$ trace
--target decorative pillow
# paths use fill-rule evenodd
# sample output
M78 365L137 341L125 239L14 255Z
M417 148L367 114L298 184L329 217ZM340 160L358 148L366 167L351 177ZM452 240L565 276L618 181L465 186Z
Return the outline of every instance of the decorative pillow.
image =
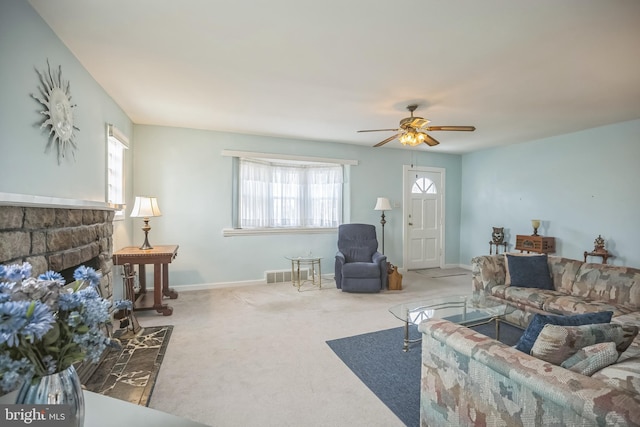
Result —
M526 353L530 354L532 348L541 331L546 324L560 325L565 326L574 326L590 324L610 323L613 315L613 311L605 311L601 312L587 313L582 314L563 316L535 314L520 339L516 345L517 349Z
M511 278L510 276L508 260L507 259L507 255L514 256L546 256L546 254L538 253L528 253L522 252L524 253L516 252L510 252L504 254L505 268L505 284L506 286L510 286L511 282Z
M614 342L604 342L588 346L583 348L573 355L561 363L561 367L568 369L572 371L583 375L590 376L596 372L616 362L619 356Z
M610 324L596 324L576 326L561 326L549 324L545 325L535 342L531 350L531 355L539 359L558 365L585 347L602 342L615 342L617 352L622 353L627 348L638 333L638 327L630 325Z
M547 262L547 255L526 257L518 256L506 255L510 279L510 286L546 289L550 290L554 288Z

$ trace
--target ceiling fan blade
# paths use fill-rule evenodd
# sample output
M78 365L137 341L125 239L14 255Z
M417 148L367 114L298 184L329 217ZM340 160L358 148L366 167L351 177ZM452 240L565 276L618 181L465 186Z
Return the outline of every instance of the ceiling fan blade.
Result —
M435 146L439 144L439 141L438 141L429 135L428 134L424 134L426 138L425 139L425 143L430 146Z
M375 147L379 147L391 141L399 136L401 134L397 134L384 140L373 146Z
M413 117L411 121L410 122L410 126L416 128L421 128L428 124L429 122L430 121L421 117Z
M361 130L357 131L358 133L365 132L371 132L388 131L397 131L400 129L376 129L374 130Z
M474 131L476 127L472 126L430 126L426 128L425 129L425 130L430 131Z

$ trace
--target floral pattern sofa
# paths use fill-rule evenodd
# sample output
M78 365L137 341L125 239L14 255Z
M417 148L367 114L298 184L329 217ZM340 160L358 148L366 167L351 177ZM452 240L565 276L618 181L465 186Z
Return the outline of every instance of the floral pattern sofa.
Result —
M421 425L426 426L464 425L507 426L549 425L554 426L640 426L640 336L636 338L614 363L588 376L536 358L465 327L440 319L431 319L420 324L419 329L422 333ZM562 315L602 311L614 311L612 323L640 325L640 269L589 263L549 255L548 263L554 289L547 290L506 285L505 257L501 255L475 257L472 261L472 285L475 295L500 299L517 308L506 320L525 329L535 313Z

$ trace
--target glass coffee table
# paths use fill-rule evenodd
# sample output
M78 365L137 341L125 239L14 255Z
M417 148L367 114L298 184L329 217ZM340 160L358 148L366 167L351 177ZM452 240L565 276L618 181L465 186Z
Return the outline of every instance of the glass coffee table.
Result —
M425 320L432 318L446 319L455 323L470 327L486 324L495 321L496 331L496 339L499 338L500 321L508 314L515 311L515 307L502 303L498 300L470 295L460 295L440 298L436 298L412 301L392 306L388 311L404 322L404 334L403 351L407 353L410 343L421 341L418 339L409 341L409 324L416 325Z

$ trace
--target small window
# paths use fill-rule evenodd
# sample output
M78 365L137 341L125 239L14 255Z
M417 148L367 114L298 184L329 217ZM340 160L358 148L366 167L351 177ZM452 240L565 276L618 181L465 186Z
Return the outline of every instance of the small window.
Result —
M128 148L129 142L125 135L112 125L108 125L107 130L108 137L107 146L107 203L111 206L117 209L115 213L114 220L120 220L125 218L125 152Z
M418 178L414 183L412 187L412 194L437 194L437 190L436 186L434 182L427 178Z

